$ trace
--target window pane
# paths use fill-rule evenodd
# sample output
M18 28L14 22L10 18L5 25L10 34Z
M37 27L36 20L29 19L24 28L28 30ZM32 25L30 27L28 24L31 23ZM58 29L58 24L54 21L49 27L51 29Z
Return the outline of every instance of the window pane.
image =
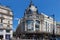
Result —
M39 16L36 16L36 18L39 18Z
M6 30L6 32L10 32L10 30Z
M10 39L10 35L8 34L6 34L6 39L10 40L8 39Z
M31 10L29 10L29 14L33 13L33 11Z
M40 24L40 21L36 20L36 24Z
M40 27L40 21L38 20L36 20L35 29L37 31L39 31Z
M32 15L29 15L26 17L31 18L32 18Z
M4 30L0 29L0 33L1 32Z
M35 25L36 31L39 31L39 25Z
M2 17L2 14L0 14L0 17Z
M27 20L26 24L27 22L27 29L29 30L33 30L33 20Z
M39 25L35 25L36 28L39 28Z
M29 26L31 24L32 25L33 24L33 20L27 20L26 22Z
M0 23L0 28L4 26L2 25L4 24Z

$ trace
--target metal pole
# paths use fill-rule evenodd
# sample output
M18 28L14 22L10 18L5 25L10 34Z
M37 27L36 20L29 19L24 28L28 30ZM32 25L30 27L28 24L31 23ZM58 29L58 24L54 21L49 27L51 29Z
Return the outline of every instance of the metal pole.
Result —
M55 15L53 13L53 40L57 40L55 38Z

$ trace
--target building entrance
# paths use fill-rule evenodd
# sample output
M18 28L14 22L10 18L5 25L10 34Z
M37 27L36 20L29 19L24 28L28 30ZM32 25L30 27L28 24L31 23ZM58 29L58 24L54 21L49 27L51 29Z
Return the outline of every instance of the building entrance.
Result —
M0 35L0 39L3 39L3 35Z
M6 34L6 40L10 40L10 35L8 34Z

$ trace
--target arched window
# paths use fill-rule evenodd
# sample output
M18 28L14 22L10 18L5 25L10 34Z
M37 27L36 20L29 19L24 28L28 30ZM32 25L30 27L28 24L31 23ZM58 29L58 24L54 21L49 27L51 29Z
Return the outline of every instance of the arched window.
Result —
M36 23L37 25L41 23L40 22L39 20L36 20Z
M33 31L33 25L34 21L32 20L28 20L26 21L27 27L28 32L29 31Z
M36 20L35 26L35 30L38 31L40 30L40 21L38 20Z
M33 11L29 9L29 14L33 13Z

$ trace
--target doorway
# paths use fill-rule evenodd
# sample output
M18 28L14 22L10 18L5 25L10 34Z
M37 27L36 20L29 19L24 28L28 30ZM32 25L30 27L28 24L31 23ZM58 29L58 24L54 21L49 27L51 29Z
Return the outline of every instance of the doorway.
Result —
M3 35L0 35L0 39L3 39Z

